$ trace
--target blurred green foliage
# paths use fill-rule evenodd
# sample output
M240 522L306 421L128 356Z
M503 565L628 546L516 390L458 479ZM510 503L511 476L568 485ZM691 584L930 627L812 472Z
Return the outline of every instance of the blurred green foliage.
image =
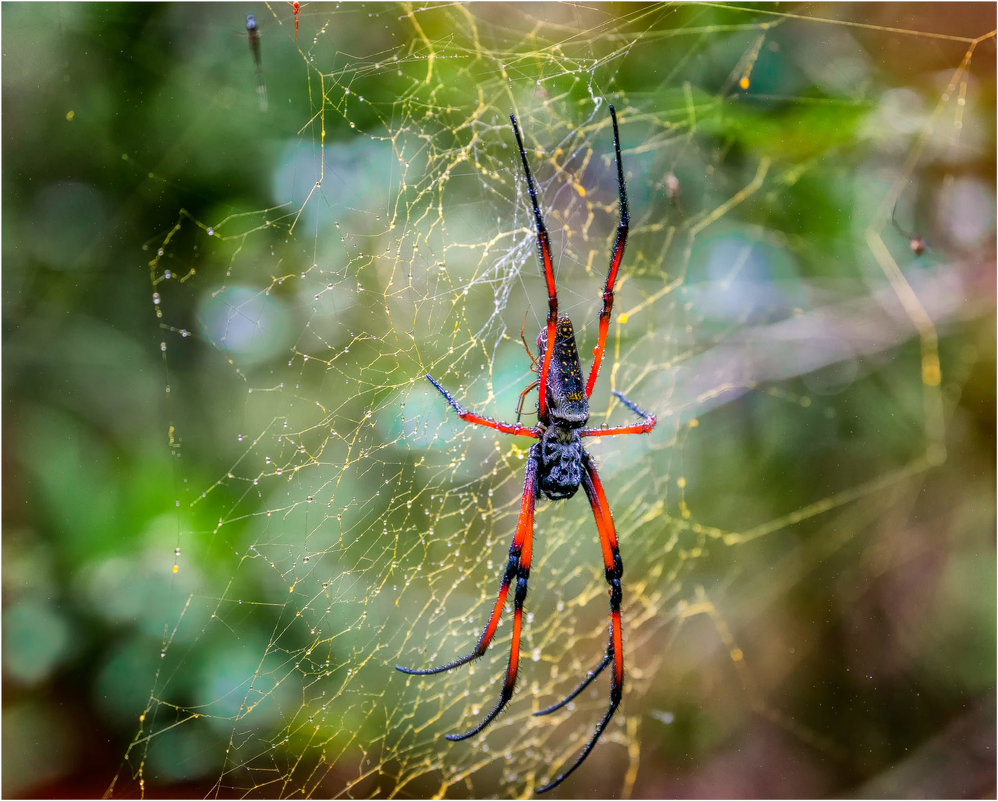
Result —
M506 110L507 98L478 96L482 84L501 85L496 65L480 53L507 50L515 84L530 86L541 63L499 5L411 17L406 7L358 4L304 9L298 47L284 4L3 4L3 795L10 797L100 796L112 782L152 695L167 684L178 722L198 708L205 720L162 735L148 755L146 792L178 796L207 795L221 778L241 694L226 691L251 674L266 696L255 724L278 723L303 703L262 657L290 614L286 588L247 547L274 525L262 511L304 499L308 487L270 485L258 500L219 478L247 450L233 435L286 417L303 430L309 411L259 402L246 388L266 385L271 361L285 361L307 326L289 313L275 355L236 355L203 338L204 287L173 287L170 324L196 333L186 348L155 317L149 263L178 219L186 222L166 257L174 269L220 275L238 256L242 279L296 274L309 265L284 262L291 218L304 201L303 168L282 184L288 148L323 111L328 165L365 164L365 184L343 182L331 166L325 196L302 216L336 214L346 239L316 248L316 260L332 264L366 236L380 261L350 277L356 297L384 296L391 253L372 235L398 187L394 157L427 174L448 168L433 157L467 142L470 112ZM898 794L985 795L994 792L995 570L994 230L973 254L948 230L930 223L927 274L949 260L987 274L971 314L950 314L939 329L947 458L863 504L843 505L834 521L740 544L736 560L718 543L676 528L677 551L693 552L680 602L693 604L696 587L707 587L758 676L752 693L732 679L726 653L706 671L718 633L701 617L682 627L687 643L656 687L647 708L672 710L677 720L643 739L649 767L635 788L638 795ZM684 215L719 209L771 159L764 190L738 207L739 220L770 254L757 277L781 286L798 306L796 282L817 277L855 287L857 296L888 281L854 256L871 210L867 157L890 151L882 92L903 90L921 131L969 45L944 38L984 36L993 24L993 5L802 6L794 11L863 25L772 29L752 74L753 97L729 92L774 7L735 9L687 6L599 6L615 37L588 28L564 45L566 58L611 64L623 41L639 43L654 60L622 56L612 82L635 111L626 130L633 153L632 206L669 208L641 144L688 131L712 168L706 176L694 158L674 160ZM907 465L928 413L925 386L912 380L924 355L915 338L854 376L833 366L742 396L700 427L696 448L673 440L690 480L681 502L721 529L744 531ZM994 194L994 38L974 52L971 96L963 113L965 152L933 141L906 208L915 220L934 220L947 174L974 180ZM303 377L302 398L318 395L353 421L426 368L417 356L363 338L351 348L370 376L369 394L341 389L336 371ZM684 283L703 351L722 344L732 325L695 292L716 282L712 232L692 237ZM471 44L481 50L436 62L436 77L412 91L431 113L403 122L434 143L426 152L397 154L387 144L412 74L428 72L426 45ZM848 756L823 742L780 783L767 751L736 758L740 733L763 749L799 730L825 732ZM359 612L390 621L399 609L360 585L329 612L354 655L377 650L350 626ZM341 493L361 529L400 511L376 491L388 479L375 472L344 476ZM786 65L809 51L830 62L848 33L869 58L842 71L838 93ZM640 238L656 222L645 216L631 237L634 283L651 296L672 267ZM260 114L244 25L249 10L261 21L269 106ZM991 750L982 762L935 756L920 769L903 760L923 744L944 744L965 721L957 745ZM205 633L221 596L272 600L225 614L240 636L227 642ZM345 287L328 314L345 329L364 331L381 308L346 301ZM840 385L850 388L825 421L773 397L833 394ZM543 22L579 25L570 7L536 5L515 20L537 19L536 46L547 48ZM342 731L371 736L379 724L365 703L336 709ZM545 84L569 104L589 104L593 85L568 73ZM452 221L507 212L458 202L484 194L455 189ZM421 355L446 351L440 327L413 332ZM196 539L198 556L173 575L180 530ZM652 564L653 545L631 541L629 576ZM615 454L600 457L620 478L621 498L640 494ZM366 66L394 55L423 58L396 75ZM231 220L210 252L190 219L213 224ZM645 476L678 520L680 492ZM272 207L281 224L241 239L265 214L239 215ZM301 732L274 763L292 772L295 751L309 746ZM352 765L311 789L320 795L340 792ZM344 573L387 556L385 550L339 565ZM424 553L396 554L402 571L415 570ZM132 764L119 773L121 794L134 794ZM277 284L272 296L292 307L296 288ZM405 423L389 418L381 430L391 444ZM781 263L776 241L807 257ZM786 640L799 641L800 660L776 651ZM385 784L358 791L388 794L397 778L385 770ZM636 642L635 673L655 643ZM487 140L482 151L505 159L507 146ZM573 573L565 588L599 592ZM162 674L166 646L183 655ZM285 518L289 539L310 524ZM745 696L755 700L756 724L746 721ZM924 37L896 36L887 28L922 30ZM452 552L437 543L428 552L441 562ZM416 487L425 476L417 465L405 476ZM336 99L345 84L361 102ZM920 784L930 772L952 783ZM782 709L792 726L765 717ZM430 782L404 792L433 793Z

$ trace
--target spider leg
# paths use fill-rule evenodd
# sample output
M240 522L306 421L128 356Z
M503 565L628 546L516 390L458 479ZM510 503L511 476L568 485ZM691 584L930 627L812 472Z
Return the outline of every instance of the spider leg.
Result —
M622 597L621 578L623 568L611 514L604 490L590 458L583 452L585 470L581 482L591 505L598 530L605 568L605 578L609 585L610 609L610 630L607 654L600 666L566 700L554 706L558 708L579 693L612 659L613 671L611 675L610 702L606 713L596 727L594 733L574 763L554 780L538 789L537 793L545 792L559 785L587 758L621 702L624 677L620 612Z
M538 438L539 434L534 428L525 426L518 423L512 424L492 420L486 417L465 410L453 397L449 392L445 389L430 375L426 373L426 377L444 397L460 418L468 422L494 429L504 433Z
M539 371L539 365L537 357L535 357L527 342L524 334L527 315L529 311L529 308L525 313L523 323L521 327L520 337L531 363L531 372L538 373Z
M606 654L598 666L589 672L584 680L570 694L560 701L540 711L533 713L536 716L541 716L549 714L561 708L570 702L582 692L607 666L613 658L613 652L609 646Z
M609 105L612 123L617 171L619 200L619 221L614 244L611 251L610 264L603 291L603 305L599 317L599 330L597 344L593 350L594 360L586 386L586 398L590 397L599 371L604 351L610 316L614 298L614 285L625 248L629 227L629 216L624 175L622 167L617 118L613 105Z
M587 437L626 434L637 434L650 432L655 426L657 419L655 415L645 412L619 392L614 390L613 394L630 410L643 419L641 424L618 426L603 428L591 428L579 430L579 437Z
M613 394L628 408L644 420L643 424L596 429L580 429L580 436L594 436L637 433L649 433L657 422L656 416L643 411L621 393L614 390ZM608 665L614 658L613 642L611 641L605 656L597 667L590 671L585 679L570 694L560 701L540 711L533 713L537 716L547 715L563 707L580 694ZM587 470L593 469L594 481L598 484L598 477L587 458ZM614 537L612 541L611 557L616 546ZM597 516L597 525L600 519L594 505L594 512ZM613 534L612 519L610 525L610 533ZM600 493L602 488L600 484Z
M537 380L528 385L520 394L517 406L517 422L519 422L526 396L530 391L539 385L539 380Z
M539 255L543 266L547 290L549 309L546 325L547 338L545 350L541 363L539 378L539 405L538 412L540 419L545 419L547 403L546 397L547 379L554 346L558 306L556 288L551 257L549 237L540 210L536 192L515 115L511 114L510 117L523 165L534 215Z
M518 672L520 637L523 605L526 598L532 550L534 505L537 494L537 470L541 446L533 445L528 458L527 470L517 527L510 553L510 558L499 599L482 639L491 638L497 624L503 601L513 573L517 578L514 596L514 610L512 639L506 677L496 706L477 726L462 734L450 734L445 737L452 741L459 741L473 736L481 731L498 716L512 696ZM481 641L478 648L485 651Z
M510 584L515 576L513 635L506 677L497 705L478 726L461 735L446 735L447 739L455 741L470 737L484 729L500 712L512 696L517 674L523 602L526 596L532 548L534 511L537 494L537 476L539 453L539 445L533 445L528 456L520 511L516 529L509 551L508 563L503 576L498 596L487 624L474 650L466 656L445 665L428 669L414 669L395 666L398 671L412 675L431 675L458 667L482 656L486 651L495 633L503 609Z

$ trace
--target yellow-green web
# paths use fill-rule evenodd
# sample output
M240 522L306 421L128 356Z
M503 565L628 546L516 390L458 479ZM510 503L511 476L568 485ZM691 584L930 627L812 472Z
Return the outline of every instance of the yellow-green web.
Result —
M521 389L533 379L520 334L532 343L547 312L533 223L508 117L519 118L552 242L561 308L575 323L584 361L592 348L617 211L609 102L617 107L632 219L602 371L591 401L595 426L632 420L611 388L659 416L652 435L591 441L613 513L623 559L626 690L623 704L591 756L563 788L569 796L653 795L760 720L831 775L877 767L843 731L779 690L805 664L831 658L806 621L843 601L839 578L902 560L911 544L881 526L914 514L947 459L948 427L977 350L940 335L989 308L975 289L993 251L993 191L971 168L987 145L987 93L973 73L973 57L994 32L971 37L912 30L835 6L787 14L781 7L303 4L297 44L290 10L275 2L259 18L270 113L281 105L281 84L309 102L273 169L276 207L206 216L180 211L174 228L150 241L149 274L161 333L167 406L164 437L175 456L174 615L165 624L161 664L111 795L151 794L155 783L192 780L221 796L527 796L573 761L607 706L606 675L555 716L532 716L575 687L606 651L606 586L592 514L583 499L539 503L518 688L507 709L482 735L457 744L442 737L474 726L498 698L509 647L508 619L484 659L436 676L404 676L392 666L432 667L470 652L491 610L515 526L529 441L462 423L423 376L428 371L468 409L510 421ZM937 53L936 81L911 87L874 57L899 45ZM916 260L891 215L937 232L938 246ZM992 201L989 222L958 236L952 223L981 192ZM292 77L272 78L274 61L297 64Z

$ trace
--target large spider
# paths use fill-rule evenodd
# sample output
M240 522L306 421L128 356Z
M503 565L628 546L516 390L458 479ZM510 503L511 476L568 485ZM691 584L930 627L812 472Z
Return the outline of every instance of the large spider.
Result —
M629 220L616 114L612 104L609 108L612 123L619 195L619 221L604 288L597 345L593 350L594 361L584 386L572 321L566 316L558 317L558 304L548 236L515 115L510 116L526 179L533 210L538 248L547 287L549 309L545 328L541 330L537 340L540 362L538 379L523 392L538 386L538 423L534 427L501 422L467 411L430 374L426 376L463 420L509 434L540 439L529 449L519 516L498 595L490 617L474 650L460 659L432 669L395 668L405 674L430 675L456 668L484 655L496 630L511 582L516 578L512 641L506 676L497 705L479 724L465 734L447 734L447 740L458 741L476 735L496 718L511 698L517 677L522 613L527 590L531 559L535 500L542 493L551 500L570 499L581 485L592 507L601 545L610 601L609 643L604 658L565 699L534 714L547 715L573 700L613 661L609 708L573 765L536 792L551 790L571 774L589 755L621 701L624 676L620 614L622 565L610 509L593 461L582 444L582 438L651 432L657 417L641 410L617 391L612 394L643 420L639 424L588 429L589 401L602 361L614 294L614 285L626 243Z

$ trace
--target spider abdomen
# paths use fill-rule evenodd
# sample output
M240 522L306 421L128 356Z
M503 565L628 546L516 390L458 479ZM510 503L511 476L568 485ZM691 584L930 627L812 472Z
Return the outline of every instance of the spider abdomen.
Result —
M583 449L582 442L577 430L554 425L546 429L539 444L538 477L540 491L551 500L567 499L575 494L582 480L583 468Z

